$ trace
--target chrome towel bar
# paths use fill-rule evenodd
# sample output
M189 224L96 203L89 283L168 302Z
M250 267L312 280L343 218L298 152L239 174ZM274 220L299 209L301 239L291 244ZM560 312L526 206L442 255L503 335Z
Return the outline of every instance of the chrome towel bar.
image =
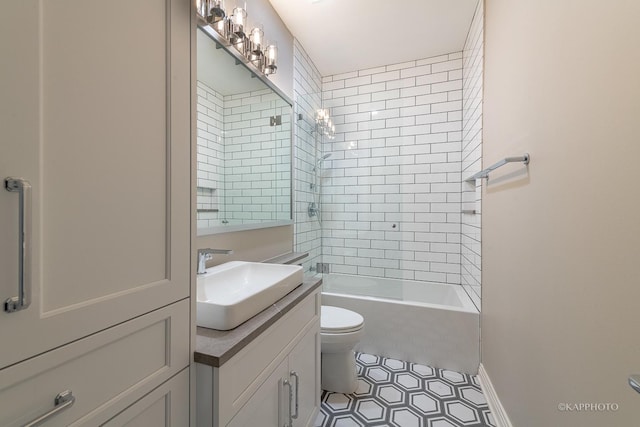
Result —
M488 174L492 171L508 163L517 162L521 162L528 166L530 160L530 156L527 152L523 156L515 157L508 157L481 171L469 177L464 181L471 182L475 180L484 178L488 179Z

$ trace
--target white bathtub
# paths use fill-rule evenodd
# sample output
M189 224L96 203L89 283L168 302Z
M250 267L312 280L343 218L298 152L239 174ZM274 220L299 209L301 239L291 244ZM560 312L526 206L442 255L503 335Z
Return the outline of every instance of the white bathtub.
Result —
M479 313L461 286L445 284L338 274L324 275L323 281L322 304L346 308L358 312L365 318L364 334L356 350L368 353L476 375L479 364Z

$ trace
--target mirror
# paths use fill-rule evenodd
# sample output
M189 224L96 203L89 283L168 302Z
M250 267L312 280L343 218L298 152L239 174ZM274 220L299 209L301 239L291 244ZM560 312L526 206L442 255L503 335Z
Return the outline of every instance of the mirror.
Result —
M292 224L291 204L292 156L292 108L291 103L254 73L223 48L218 48L216 42L200 27L197 33L197 221L198 235L202 235Z

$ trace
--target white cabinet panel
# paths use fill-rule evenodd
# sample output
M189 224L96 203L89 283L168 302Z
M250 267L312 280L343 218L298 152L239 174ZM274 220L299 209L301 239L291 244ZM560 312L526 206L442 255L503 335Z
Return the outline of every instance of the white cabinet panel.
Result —
M288 368L286 360L281 363L255 392L247 403L227 425L229 427L268 426L281 426L286 425L289 421L288 415L289 409L289 388L283 384L283 379L287 378L288 374Z
M189 300L179 302L51 351L0 371L0 425L5 426L21 425L49 411L53 406L54 396L65 390L71 390L77 399L72 406L51 418L47 426L84 426L97 425L107 420L187 366L190 360L189 347Z
M182 0L115 0L104 3L78 0L26 0L3 2L0 6L0 51L3 57L3 78L0 82L0 178L21 177L31 182L31 250L28 256L32 302L26 310L9 313L0 309L0 333L4 343L0 357L0 369L188 296L190 276L190 107L190 3ZM0 303L18 294L18 194L0 189Z
M219 368L197 364L197 423L198 427L243 426L270 426L289 425L291 412L292 427L313 426L320 404L320 291L316 290ZM296 400L298 405L298 416L294 419ZM286 380L290 385L283 384Z
M320 328L319 323L309 329L289 355L289 364L290 380L295 387L295 398L293 402L297 402L298 417L293 420L293 426L308 427L313 427L320 405L321 386L320 379ZM293 412L295 412L295 403L294 404Z
M230 416L243 406L269 373L271 369L284 359L295 343L300 331L314 321L316 315L315 298L307 297L275 324L244 348L221 367L215 371L215 381L219 384L225 384L225 389L217 395L222 413ZM224 423L228 419L223 419Z
M183 371L148 394L102 426L109 427L158 427L163 426L186 427L189 423L188 401L189 397L189 371L186 367Z

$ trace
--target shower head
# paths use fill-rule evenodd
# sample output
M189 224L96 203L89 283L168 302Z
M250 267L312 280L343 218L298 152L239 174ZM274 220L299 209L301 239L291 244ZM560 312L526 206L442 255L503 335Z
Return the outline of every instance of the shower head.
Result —
M326 154L319 159L318 159L316 163L316 167L319 167L322 163L325 160L331 157L332 155L332 153L327 153L329 154Z
M315 172L321 168L322 162L332 156L332 153L327 153L319 159L316 162L315 166L314 166L312 171Z

